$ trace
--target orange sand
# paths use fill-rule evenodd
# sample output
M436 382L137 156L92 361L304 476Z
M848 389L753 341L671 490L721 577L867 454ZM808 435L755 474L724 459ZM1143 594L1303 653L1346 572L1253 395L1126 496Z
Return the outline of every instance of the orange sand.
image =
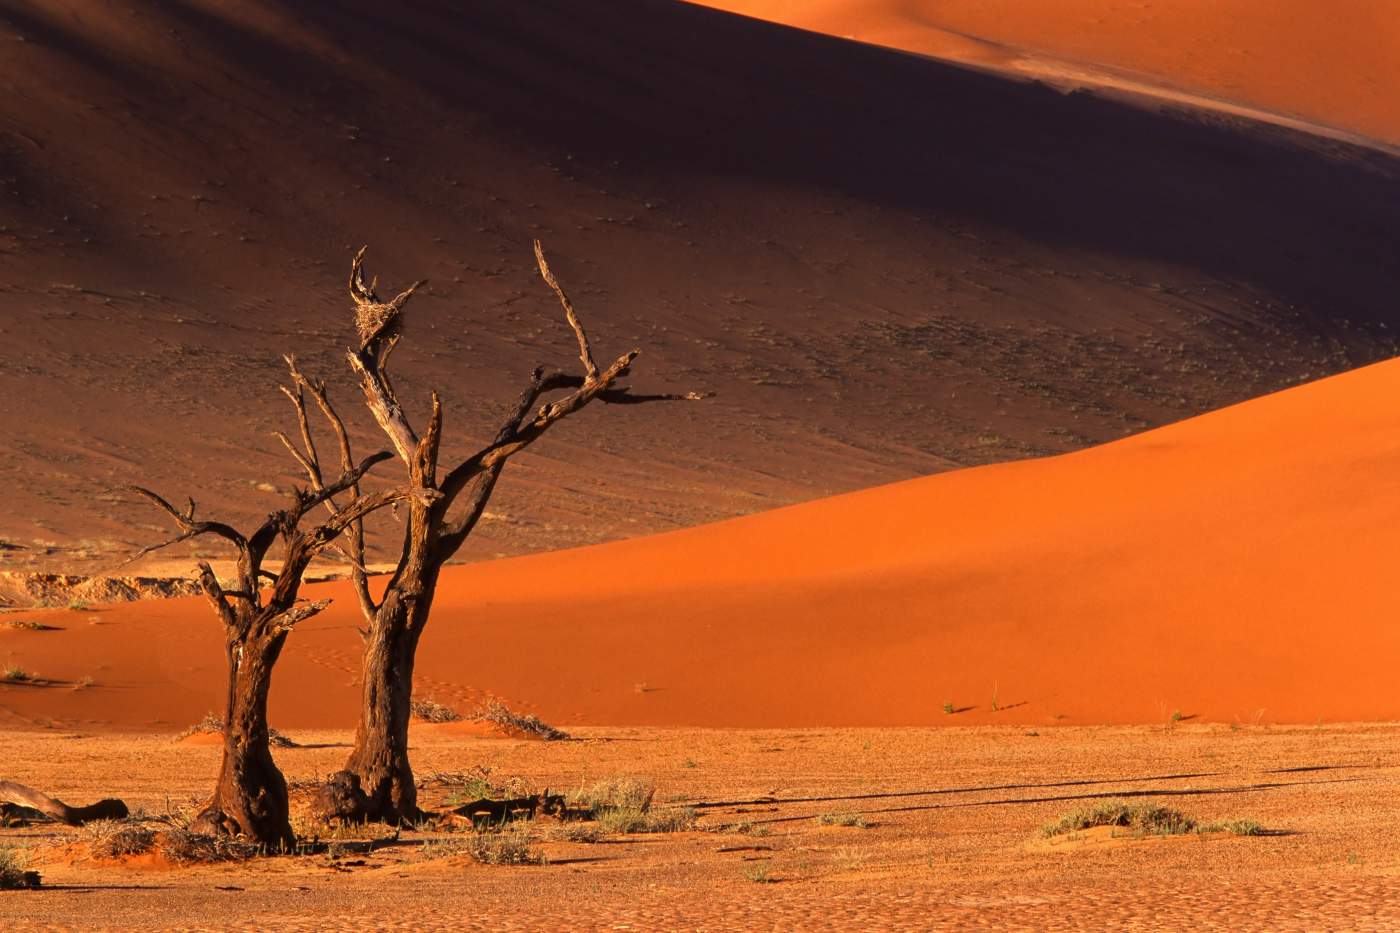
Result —
M812 30L948 59L1027 71L1108 68L1153 83L1249 105L1400 144L1400 10L1389 0L1338 0L1324 4L1307 0L1057 0L1039 3L1013 0L702 0L704 5Z
M933 476L665 535L452 569L444 578L420 656L418 693L465 707L491 692L556 722L768 726L1165 721L1174 715L1221 721L1365 720L1400 716L1391 670L1400 645L1394 573L1400 506L1395 477L1400 469L1400 362L1389 361L1083 452ZM64 632L0 631L0 658L60 682L94 676L95 687L0 686L1 722L57 720L86 728L167 728L193 721L217 703L222 675L215 623L202 601L182 600L49 616ZM273 725L284 727L353 722L359 619L344 586L310 586L308 596L335 595L337 606L295 634L274 684Z

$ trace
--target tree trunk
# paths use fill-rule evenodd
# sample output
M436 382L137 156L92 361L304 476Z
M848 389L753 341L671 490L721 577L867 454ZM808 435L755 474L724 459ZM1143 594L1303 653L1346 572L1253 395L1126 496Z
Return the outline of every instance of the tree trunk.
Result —
M290 824L287 784L270 753L267 706L273 668L286 636L285 631L268 636L228 642L227 651L229 670L229 692L225 708L223 757L214 794L191 828L197 831L235 836L240 835L268 847L270 851L288 851L294 846L295 840Z
M422 625L428 614L428 598L406 599L397 588L391 586L371 625L362 663L363 699L354 745L344 770L355 776L367 800L363 818L394 823L417 818L416 788L408 754L408 733L411 710L414 660ZM338 815L345 819L356 814L344 807Z

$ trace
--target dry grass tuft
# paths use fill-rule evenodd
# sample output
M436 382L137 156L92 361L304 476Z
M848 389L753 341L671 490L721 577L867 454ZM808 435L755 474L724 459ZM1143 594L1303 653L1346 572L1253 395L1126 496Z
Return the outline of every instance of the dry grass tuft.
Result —
M567 733L545 723L536 716L514 712L497 700L492 700L479 710L473 718L477 721L492 723L511 733L519 735L533 735L548 741L564 740L570 738Z
M569 802L596 812L609 809L626 809L647 811L655 794L655 785L651 782L635 776L622 775L603 779L585 787L579 788L569 795Z
M658 833L687 831L695 827L698 813L691 807L668 807L654 811L651 806L656 787L650 782L633 776L619 776L597 782L570 795L570 803L590 810L598 829L606 834Z
M465 718L454 709L430 700L414 698L411 702L411 715L425 722L436 723L456 722Z
M221 862L246 860L261 853L261 847L245 841L199 833L176 827L160 833L157 842L164 855L172 861L182 864Z
M1136 835L1178 835L1192 833L1227 833L1235 835L1261 835L1265 831L1256 821L1245 819L1227 820L1203 824L1173 809L1147 804L1131 804L1124 801L1107 801L1094 805L1083 807L1042 828L1042 835L1048 838L1100 826L1124 827Z
M1164 807L1147 804L1132 804L1122 801L1107 801L1080 808L1043 827L1042 834L1047 838L1101 826L1114 826L1127 828L1140 835L1173 835L1191 832L1195 827L1195 822L1178 811Z
M513 824L497 832L482 833L463 839L462 848L474 859L481 864L496 865L546 864L544 855L531 847L531 839L528 829L518 824Z
M0 848L0 890L26 889L39 887L41 883L39 872L26 869L26 862L23 856L12 848Z
M84 825L83 831L91 856L100 859L113 859L146 853L154 847L156 840L156 833L139 822L130 820L98 820Z
M870 828L871 824L859 813L827 812L820 814L817 818L818 823L822 825L828 825L859 828Z
M34 675L21 668L15 667L8 667L0 671L0 681L5 681L17 683L25 683L30 682L34 679Z
M577 823L566 823L553 828L550 832L549 838L554 841L587 844L598 843L604 834L597 826Z
M54 631L59 629L55 626L48 625L34 620L26 619L14 619L0 622L0 625L10 628L19 630L42 631Z

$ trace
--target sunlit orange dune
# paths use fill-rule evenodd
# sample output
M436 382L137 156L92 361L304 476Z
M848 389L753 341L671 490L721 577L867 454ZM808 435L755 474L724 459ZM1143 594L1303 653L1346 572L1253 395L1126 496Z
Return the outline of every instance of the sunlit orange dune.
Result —
M465 707L488 692L558 723L757 725L1151 722L1190 717L1216 721L1372 720L1400 718L1392 671L1400 649L1400 596L1394 570L1400 544L1400 362L1392 360L1082 452L938 475L649 538L454 568L445 576L420 656L418 693ZM217 703L223 674L215 622L199 599L50 614L60 632L0 631L0 658L66 684L91 675L94 686L0 686L5 725L54 720L82 728L167 728L192 722ZM357 610L342 584L308 588L339 599L334 609L295 633L274 684L272 723L280 728L350 724L356 707Z
M700 0L702 5L824 33L951 60L1060 78L1125 78L1233 102L1400 144L1400 10L1389 0L1339 0L1323 4L1308 0L1174 0L1168 3L1137 0L1060 0L1032 4L1021 0Z

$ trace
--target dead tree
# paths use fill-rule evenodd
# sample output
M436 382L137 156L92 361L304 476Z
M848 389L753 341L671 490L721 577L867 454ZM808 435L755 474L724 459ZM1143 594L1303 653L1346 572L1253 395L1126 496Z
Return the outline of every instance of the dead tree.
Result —
M248 536L223 522L197 520L193 499L183 511L149 489L132 487L166 513L181 531L174 538L141 550L135 557L206 534L225 540L236 551L236 568L232 588L225 588L207 562L199 562L198 582L223 624L228 677L224 716L223 757L214 793L191 828L215 834L240 835L278 851L292 846L295 840L289 823L287 786L270 753L267 706L273 670L287 636L297 624L323 611L330 601L301 602L297 595L310 560L335 543L342 532L376 509L410 498L415 493L402 487L360 496L358 483L374 465L394 455L381 451L346 469L331 483L316 482L311 490L294 489L290 506L273 512ZM302 405L298 407L307 449L298 453L298 461L320 470ZM306 513L325 503L331 516L310 530L300 528ZM264 561L279 538L282 542L280 567L275 573L264 568ZM348 491L355 497L342 507L335 504L335 497Z
M433 392L429 417L421 433L411 425L388 377L387 362L401 335L403 306L424 282L418 282L385 303L363 276L364 248L353 259L349 283L358 335L358 347L347 352L350 366L359 380L371 413L392 444L407 473L409 487L423 494L409 502L401 554L379 601L373 600L362 570L351 569L367 626L362 664L362 705L353 748L344 768L323 790L316 808L322 815L400 821L418 815L415 786L408 756L408 732L415 653L428 618L441 568L460 548L477 525L507 461L545 434L551 427L594 401L625 403L702 398L701 394L639 395L617 385L640 351L633 349L600 368L575 309L548 266L539 241L534 242L535 254L541 276L557 296L577 343L583 373L578 375L535 369L528 384L490 443L440 476L438 457L443 414L439 397ZM343 463L351 455L341 430ZM360 529L354 529L350 539L363 541Z

